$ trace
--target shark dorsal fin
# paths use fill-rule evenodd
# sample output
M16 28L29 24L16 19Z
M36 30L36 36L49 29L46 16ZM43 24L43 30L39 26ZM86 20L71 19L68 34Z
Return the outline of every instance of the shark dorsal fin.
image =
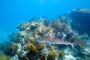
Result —
M54 33L49 37L51 38L55 38L55 33Z

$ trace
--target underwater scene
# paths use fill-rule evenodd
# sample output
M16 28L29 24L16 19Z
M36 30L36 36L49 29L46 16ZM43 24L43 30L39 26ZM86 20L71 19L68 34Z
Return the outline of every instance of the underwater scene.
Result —
M89 0L31 0L0 0L0 60L90 60L90 5Z

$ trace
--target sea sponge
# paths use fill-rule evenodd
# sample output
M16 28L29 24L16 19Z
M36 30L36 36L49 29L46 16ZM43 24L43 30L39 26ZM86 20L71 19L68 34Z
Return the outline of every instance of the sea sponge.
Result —
M39 53L39 52L36 47L36 46L31 43L28 41L29 42L25 45L24 46L25 51L26 50L30 50L31 53L37 53L35 54Z
M10 56L4 54L0 54L0 60L9 60L10 58Z

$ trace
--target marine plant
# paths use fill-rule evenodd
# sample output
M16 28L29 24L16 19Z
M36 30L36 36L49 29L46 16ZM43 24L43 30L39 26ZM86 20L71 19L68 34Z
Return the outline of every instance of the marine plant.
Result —
M5 42L0 43L0 50L3 51L7 50L8 45L9 47L9 42L5 41Z
M62 26L61 27L61 22L58 20L54 20L53 22L52 20L51 26L59 31Z
M52 27L52 29L53 27L56 33L58 32L62 32L69 31L65 29L69 26L66 25L66 23L61 23L59 19L52 21L51 25Z
M75 36L73 35L72 35L69 40L70 42L74 42L79 39Z
M42 56L41 54L40 60L46 60L47 57L44 53Z
M17 43L11 42L10 43L8 47L8 50L15 53L17 52Z
M59 49L59 58L64 58L65 54L62 48L60 51Z
M15 39L16 34L13 32L7 36L10 38L10 41L16 42Z
M65 16L62 16L60 19L61 22L63 23L67 23Z
M55 47L54 46L50 46L50 48L48 52L49 55L59 56L59 55L58 51L55 51Z
M43 50L45 47L44 43L37 43L36 47L38 48L36 49L40 51Z
M49 26L50 24L49 20L46 19L43 21L45 26Z
M0 60L9 60L10 58L10 56L4 54L0 54Z
M48 55L47 58L47 60L55 60L55 56L53 55Z
M90 60L90 57L89 57L85 55L84 60Z
M24 35L24 41L27 43L29 40L29 35L27 34L28 35Z
M25 51L30 51L27 53L27 57L29 60L35 60L35 59L40 57L40 59L43 59L44 58L44 55L42 55L40 54L41 50L43 50L45 47L44 44L39 43L35 42L33 39L30 40L29 38L28 43L25 44L23 47ZM27 59L25 57L21 57L24 60L24 59ZM35 56L33 57L33 56ZM38 55L39 55L39 56ZM41 56L41 57L40 56Z
M15 41L18 42L20 42L21 35L20 31L18 31L15 37Z
M25 46L24 44L24 49L27 50L28 50L32 53L36 54L40 52L38 51L36 46L29 42L31 41L28 41L28 42Z
M72 25L72 29L80 34L86 34L87 32L87 26L81 26L83 25L73 23Z
M81 39L81 40L76 41L76 46L81 47L79 48L84 48L87 44L86 45L86 41Z

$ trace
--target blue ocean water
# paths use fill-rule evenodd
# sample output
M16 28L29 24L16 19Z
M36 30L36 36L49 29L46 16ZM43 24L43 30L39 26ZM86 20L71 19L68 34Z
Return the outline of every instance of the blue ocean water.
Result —
M44 16L48 19L54 18L60 15L62 15L72 10L72 9L79 8L85 8L90 9L90 0L0 0L0 37L7 36L9 33L17 31L16 26L21 22L30 20L33 16L35 16L39 19L40 17Z

